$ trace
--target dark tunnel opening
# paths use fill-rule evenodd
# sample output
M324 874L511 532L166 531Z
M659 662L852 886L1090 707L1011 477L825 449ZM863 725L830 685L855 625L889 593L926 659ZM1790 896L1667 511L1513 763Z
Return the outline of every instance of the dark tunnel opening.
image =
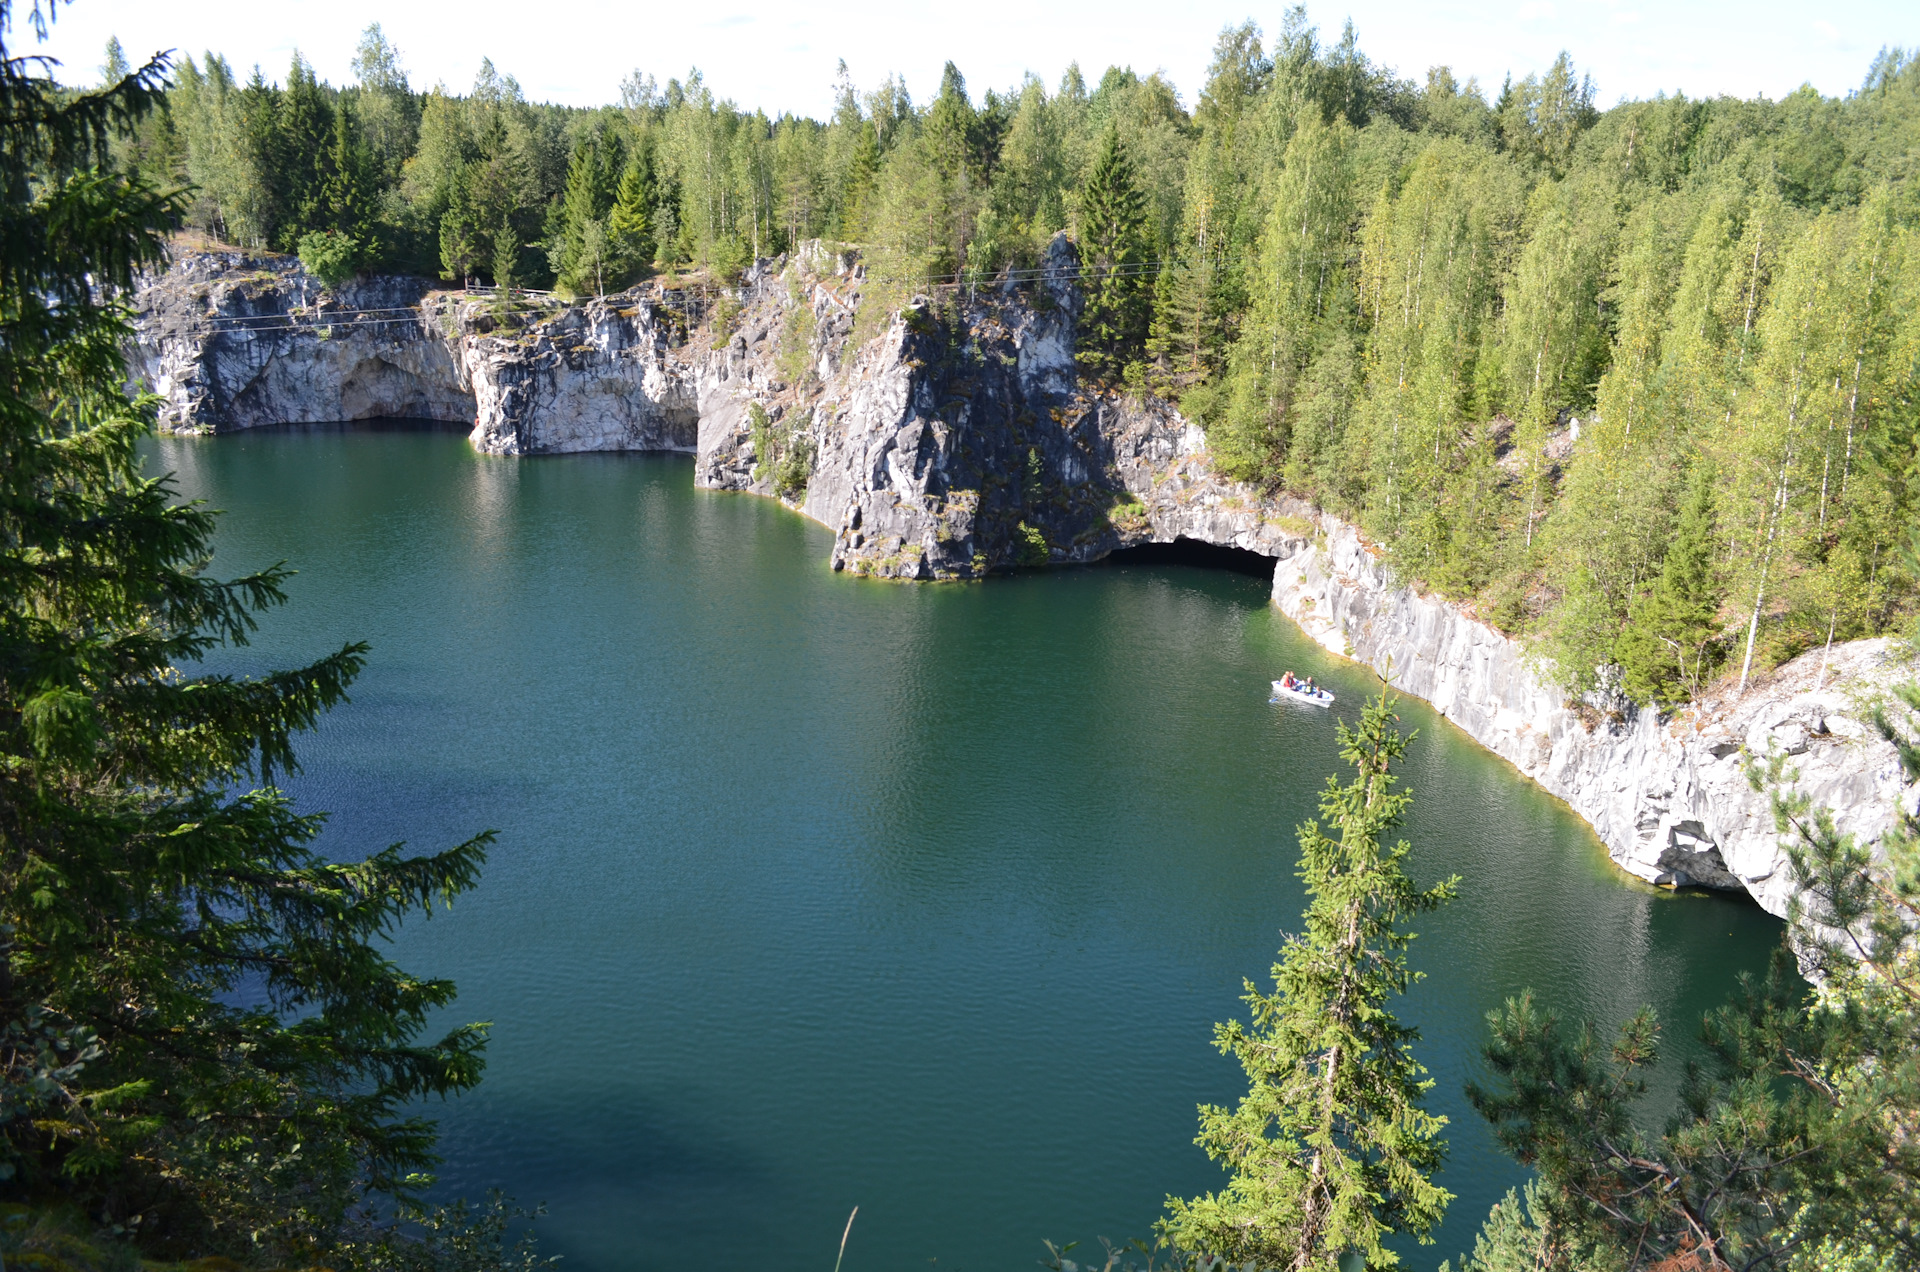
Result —
M1275 567L1275 558L1249 550L1180 537L1170 543L1149 543L1116 550L1103 559L1106 563L1117 566L1136 565L1182 565L1218 569L1271 581Z

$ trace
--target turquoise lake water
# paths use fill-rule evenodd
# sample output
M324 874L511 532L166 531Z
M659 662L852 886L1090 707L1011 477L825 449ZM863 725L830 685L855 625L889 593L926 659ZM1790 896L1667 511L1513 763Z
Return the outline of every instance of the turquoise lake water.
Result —
M764 499L694 490L687 458L595 455L519 460L477 457L457 434L355 428L156 442L151 464L178 472L181 491L225 510L214 571L229 575L284 559L301 572L253 645L217 660L227 670L285 666L364 638L373 657L352 698L305 743L296 797L333 814L323 848L347 856L403 839L424 850L494 827L501 838L479 890L396 940L406 966L459 981L459 1018L493 1021L488 1076L477 1092L440 1107L447 1195L497 1187L549 1209L541 1240L573 1272L830 1266L850 1209L858 1205L845 1271L1032 1269L1042 1243L1146 1235L1167 1193L1197 1194L1224 1178L1193 1144L1196 1102L1235 1099L1242 1075L1209 1045L1212 1024L1239 1011L1242 977L1263 978L1302 907L1293 832L1338 764L1329 712L1267 703L1266 683L1287 668L1316 676L1341 696L1331 716L1350 719L1372 684L1364 670L1326 655L1268 604L1263 580L1189 565L1113 565L922 588L848 579L827 569L829 533ZM1466 1250L1489 1206L1523 1178L1464 1101L1488 1011L1526 986L1565 1010L1617 1021L1645 1001L1659 1008L1676 1057L1740 971L1761 969L1781 926L1742 899L1647 890L1614 871L1583 822L1417 702L1406 701L1415 875L1462 875L1461 899L1425 921L1411 957L1428 975L1400 1011L1424 1030L1433 1106L1453 1119L1446 1185L1459 1195L1438 1245L1407 1251L1415 1269Z

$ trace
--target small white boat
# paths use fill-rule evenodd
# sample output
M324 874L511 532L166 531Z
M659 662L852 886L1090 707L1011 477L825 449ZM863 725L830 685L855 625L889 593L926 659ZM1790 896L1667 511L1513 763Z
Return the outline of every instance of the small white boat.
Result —
M1284 700L1291 700L1322 707L1329 707L1335 700L1335 695L1324 689L1317 688L1310 691L1303 686L1286 687L1281 680L1271 681L1274 697L1269 701L1278 702Z

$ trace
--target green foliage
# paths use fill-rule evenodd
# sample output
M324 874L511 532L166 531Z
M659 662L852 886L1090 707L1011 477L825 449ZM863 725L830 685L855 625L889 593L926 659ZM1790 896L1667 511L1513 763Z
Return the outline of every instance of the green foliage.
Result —
M331 1251L333 1258L358 1272L547 1272L559 1265L559 1258L539 1256L531 1225L544 1211L528 1212L514 1208L496 1190L481 1204L459 1201L446 1205L403 1204L392 1222L353 1225Z
M510 223L504 223L495 235L494 249L492 261L492 272L495 284L502 289L512 289L521 285L522 271L520 262L521 246L518 236Z
M776 495L791 502L803 496L811 479L814 457L814 445L801 420L784 428L777 428L769 415L758 402L748 407L748 424L755 455L754 481L769 483Z
M1346 271L1339 257L1353 215L1349 175L1352 132L1339 122L1329 128L1311 115L1291 139L1253 262L1242 274L1252 302L1243 318L1243 333L1228 358L1228 375L1213 408L1209 440L1217 459L1229 473L1269 484L1290 450L1296 428L1302 432L1298 449L1302 461L1310 451L1324 451L1335 439L1321 434L1341 428L1350 402L1342 383L1352 376L1341 364L1348 356L1341 339L1343 325L1352 319Z
M1444 1118L1427 1113L1421 1104L1432 1083L1411 1053L1419 1031L1398 1022L1389 1005L1416 980L1403 955L1414 935L1400 926L1407 917L1436 908L1454 895L1457 878L1420 890L1403 869L1409 845L1383 842L1401 824L1412 797L1390 772L1412 740L1396 730L1392 698L1383 686L1380 696L1365 706L1357 729L1339 725L1341 756L1357 770L1346 786L1330 777L1319 808L1333 839L1314 821L1299 828L1300 874L1310 895L1305 931L1282 947L1271 994L1246 983L1251 1022L1217 1026L1215 1044L1240 1062L1250 1088L1235 1110L1203 1105L1198 1143L1234 1174L1226 1190L1188 1201L1170 1198L1163 1233L1179 1250L1267 1267L1322 1268L1343 1251L1358 1250L1372 1267L1396 1267L1399 1257L1382 1243L1394 1233L1428 1239L1452 1197L1430 1179L1442 1162Z
M1673 706L1697 696L1710 670L1711 644L1720 627L1716 620L1722 598L1714 563L1713 472L1703 464L1693 474L1690 492L1658 577L1637 603L1615 649L1627 694L1644 703Z
M482 1206L460 1201L444 1206L403 1205L392 1218L379 1223L362 1216L348 1226L328 1252L333 1264L363 1272L541 1272L556 1265L556 1258L539 1256L529 1222L539 1216L514 1209L496 1192ZM44 1272L236 1272L242 1265L229 1258L214 1255L171 1264L143 1258L124 1231L94 1231L69 1207L36 1208L10 1204L0 1206L0 1255L10 1266Z
M799 500L805 493L812 477L814 458L814 445L810 436L796 427L791 430L783 448L783 452L773 475L773 484L776 494L789 501Z
M1151 284L1148 274L1148 245L1145 235L1145 207L1117 127L1108 127L1081 199L1078 243L1085 303L1077 330L1077 359L1094 374L1113 378L1143 354L1151 313Z
M1920 961L1913 938L1920 915L1920 819L1899 807L1879 844L1885 859L1835 829L1831 814L1791 787L1795 777L1777 753L1750 770L1755 789L1769 787L1797 899L1788 914L1792 930L1764 983L1750 979L1702 1024L1711 1063L1689 1069L1680 1110L1658 1134L1636 1112L1658 1054L1656 1021L1644 1008L1606 1045L1590 1023L1569 1029L1525 994L1494 1014L1487 1057L1495 1084L1469 1087L1470 1097L1517 1159L1540 1172L1533 1212L1563 1243L1617 1267L1909 1267L1920 1254L1920 1154L1912 1130L1920 1121ZM1875 719L1895 747L1907 782L1920 778L1920 689L1907 684ZM1811 995L1793 974L1795 950L1824 986Z
M1016 563L1022 567L1035 568L1047 565L1050 560L1050 546L1044 532L1022 520L1015 526L1014 541Z
M790 276L787 302L779 334L776 363L786 383L798 386L810 383L814 379L813 344L818 328L818 320L812 305L811 290L796 273Z
M138 177L104 172L111 137L132 133L156 104L164 59L96 93L72 95L36 74L31 60L0 60L0 346L0 1169L17 1195L60 1196L109 1224L132 1223L155 1252L226 1252L260 1260L325 1258L348 1216L378 1193L405 1198L427 1184L435 1131L411 1102L472 1087L481 1073L484 1026L457 1026L435 1039L426 1029L453 1001L452 983L409 975L385 954L393 927L472 886L484 861L486 835L438 854L408 855L399 844L344 863L313 852L321 818L297 813L274 782L295 766L293 739L341 699L364 661L364 646L348 645L303 668L246 678L189 671L219 647L244 644L263 610L283 601L281 567L223 582L207 574L215 516L141 473L137 445L149 430L153 401L127 397L121 351L133 337L125 303L137 270L162 261L163 233L180 205ZM12 5L0 0L0 34L8 29ZM298 112L319 100L305 85Z
M1613 1264L1603 1256L1572 1250L1556 1232L1541 1200L1538 1181L1529 1181L1523 1195L1512 1189L1494 1206L1476 1238L1474 1252L1460 1259L1459 1272L1587 1272L1613 1272ZM1451 1262L1442 1261L1439 1272L1452 1272Z
M618 140L609 134L587 133L576 143L569 164L567 182L560 210L558 236L550 254L558 292L572 296L606 294L609 274L617 282L622 271L608 227L608 218L615 205L622 183L623 158ZM632 188L637 191L642 188L637 176Z
M623 277L644 271L653 260L655 249L652 209L656 183L650 157L644 149L636 149L623 174L608 216L608 234Z
M349 236L333 230L317 230L302 236L299 243L299 256L307 270L329 288L337 287L353 277L359 268L361 253L360 244Z

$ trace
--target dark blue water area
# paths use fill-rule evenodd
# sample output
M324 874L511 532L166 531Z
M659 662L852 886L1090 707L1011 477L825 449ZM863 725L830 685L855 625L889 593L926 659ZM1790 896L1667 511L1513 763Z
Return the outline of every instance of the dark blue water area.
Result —
M827 569L829 533L764 499L694 490L685 458L593 455L516 461L474 455L459 436L415 431L293 430L155 443L152 463L179 472L182 492L225 509L214 570L228 575L285 559L300 572L252 645L214 660L240 672L290 665L362 638L373 652L352 699L304 743L300 807L331 812L323 850L348 857L401 839L428 850L491 827L500 838L478 889L394 937L395 956L413 970L457 979L462 998L449 1019L493 1022L488 1075L478 1091L434 1108L443 1129L443 1195L505 1191L549 1207L542 1244L579 1272L829 1262L856 1203L846 1270L1031 1268L1042 1242L1146 1235L1170 1193L1193 1195L1224 1180L1193 1142L1197 1102L1234 1100L1245 1082L1209 1042L1214 1023L1239 1012L1242 977L1263 978L1302 907L1293 832L1338 764L1333 729L1374 686L1365 670L1323 653L1267 603L1265 581L1229 571L1155 562L1033 573L964 586L905 586L849 579ZM1423 922L1411 958L1428 976L1405 1001L1453 1147L1443 1182L1458 1195L1437 1246L1407 1250L1414 1268L1466 1250L1489 1206L1523 1178L1464 1101L1490 1010L1521 989L1611 1025L1646 1001L1660 1010L1676 1061L1692 1048L1699 1014L1778 944L1780 925L1740 898L1658 893L1623 878L1579 819L1417 702L1406 702L1415 874L1462 876L1461 899ZM1266 683L1287 668L1316 676L1340 696L1332 711L1269 704Z

